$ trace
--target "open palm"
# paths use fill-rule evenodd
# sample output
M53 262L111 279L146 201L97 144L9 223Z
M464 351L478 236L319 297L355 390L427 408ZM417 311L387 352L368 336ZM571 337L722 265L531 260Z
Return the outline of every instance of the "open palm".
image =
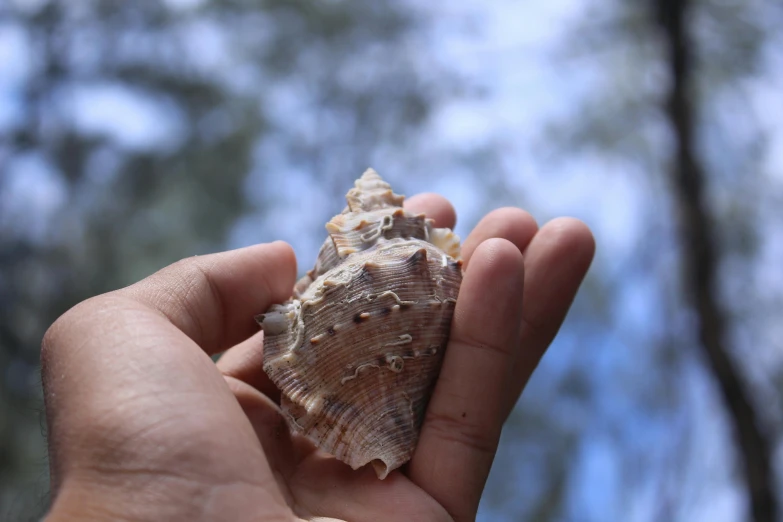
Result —
M590 231L577 220L560 218L539 229L526 211L508 208L489 213L463 243L464 274L442 370L428 408L415 455L407 465L380 482L370 466L354 471L297 436L291 437L276 404L277 392L262 370L263 334L254 331L252 316L289 297L297 271L293 251L282 242L183 260L130 287L85 301L65 314L47 331L42 350L43 379L49 430L53 501L50 519L107 520L474 520L503 424L535 366L557 332L591 260L594 246ZM422 195L406 201L406 207L434 218L438 227L452 227L456 218L450 204L438 195ZM216 366L208 356L227 350Z

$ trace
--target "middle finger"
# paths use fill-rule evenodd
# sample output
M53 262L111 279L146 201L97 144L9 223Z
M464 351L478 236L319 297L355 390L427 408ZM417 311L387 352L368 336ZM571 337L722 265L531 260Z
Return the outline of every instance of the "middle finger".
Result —
M474 251L483 242L488 239L495 238L506 239L516 246L523 255L525 251L538 229L537 223L529 213L521 209L512 207L504 207L491 212L482 219L471 232L463 243L462 252L464 267L467 268Z

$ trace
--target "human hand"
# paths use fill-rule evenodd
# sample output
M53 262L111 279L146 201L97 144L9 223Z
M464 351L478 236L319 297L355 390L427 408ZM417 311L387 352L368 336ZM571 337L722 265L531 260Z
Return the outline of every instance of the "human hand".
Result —
M463 242L464 275L441 373L428 408L416 452L408 465L379 481L370 465L357 471L319 451L301 437L291 437L275 402L277 392L262 370L262 337L252 317L291 295L297 267L291 247L279 242L182 260L130 287L87 300L66 313L47 331L42 348L42 371L48 424L53 500L49 520L308 520L437 521L474 519L504 423L536 365L557 332L592 258L594 246L590 231L577 220L560 218L538 230L534 220L523 210L508 208L489 213ZM441 227L453 227L456 215L445 199L429 194L406 200L407 209L428 214ZM216 365L208 356L227 350Z

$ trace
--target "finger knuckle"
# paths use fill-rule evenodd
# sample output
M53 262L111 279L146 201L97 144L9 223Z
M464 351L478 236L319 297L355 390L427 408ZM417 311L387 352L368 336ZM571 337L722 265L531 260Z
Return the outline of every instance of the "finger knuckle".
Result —
M459 338L452 341L456 344L473 351L488 353L505 358L509 358L511 355L511 347L505 343L493 340L488 341L482 340L469 336L464 335Z
M223 314L223 302L220 294L203 259L198 257L190 257L176 261L144 280L135 296L161 312L170 321L193 338L204 341L209 329L205 323L205 305L218 307L217 314Z
M520 322L522 334L527 338L540 339L549 337L551 329L543 319L526 314L522 314Z
M43 371L47 368L52 359L52 355L57 351L62 344L65 334L79 327L85 316L93 309L101 306L101 301L105 299L103 295L89 298L73 306L57 318L44 333L41 344L40 357Z
M489 455L495 454L497 444L488 432L487 427L470 422L464 417L429 411L426 415L424 424L437 435L439 439L457 444L479 453Z

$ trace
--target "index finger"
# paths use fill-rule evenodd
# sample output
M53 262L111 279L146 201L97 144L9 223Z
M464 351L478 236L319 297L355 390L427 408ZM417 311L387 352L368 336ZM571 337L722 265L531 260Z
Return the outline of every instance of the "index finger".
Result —
M432 193L423 193L412 196L404 201L404 208L413 214L422 213L428 218L433 219L435 226L441 228L454 228L456 221L456 213L450 202L444 197L438 194Z

